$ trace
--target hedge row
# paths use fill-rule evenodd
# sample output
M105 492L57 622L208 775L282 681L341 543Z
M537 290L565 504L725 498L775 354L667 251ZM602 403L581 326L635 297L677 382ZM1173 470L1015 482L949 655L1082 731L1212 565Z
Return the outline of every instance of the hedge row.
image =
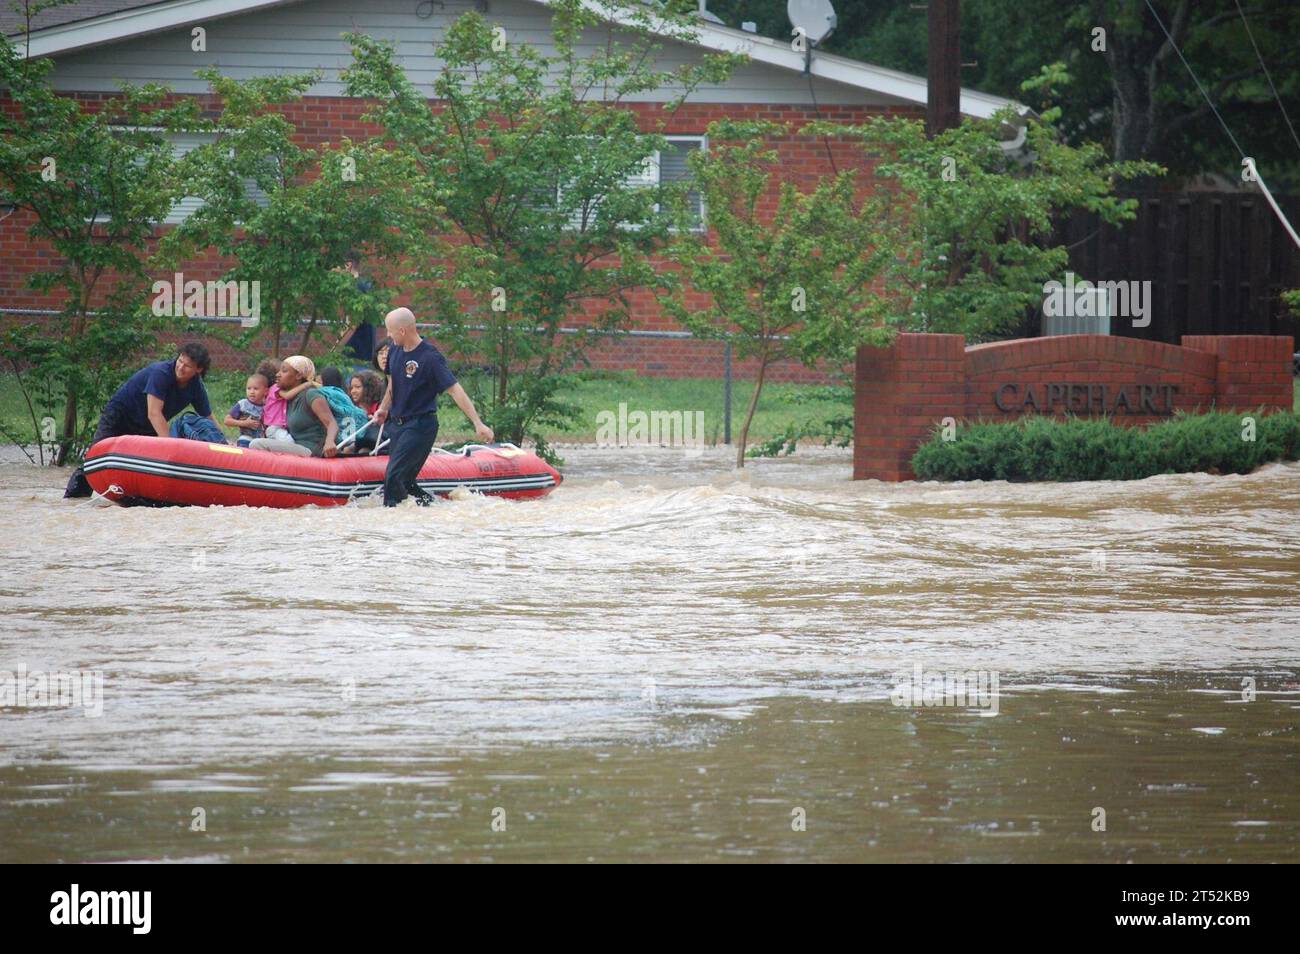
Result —
M953 440L945 440L939 427L917 451L911 463L919 480L1081 481L1138 479L1159 474L1192 472L1247 473L1267 462L1297 459L1300 454L1300 415L1288 412L1266 414L1262 412L1184 414L1144 428L1115 425L1109 418L1051 418L1031 415L1011 422L985 422L960 425ZM1254 421L1254 440L1250 440L1249 420Z

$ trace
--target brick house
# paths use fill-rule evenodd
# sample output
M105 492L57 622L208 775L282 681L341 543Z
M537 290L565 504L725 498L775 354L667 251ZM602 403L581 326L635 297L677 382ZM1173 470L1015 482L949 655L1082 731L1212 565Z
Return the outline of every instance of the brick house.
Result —
M30 55L54 59L51 80L56 89L89 104L115 93L120 81L163 84L179 94L204 97L207 87L194 70L210 66L236 78L321 69L323 80L287 112L307 144L373 133L360 119L365 103L345 96L338 74L351 61L344 32L362 32L397 42L401 62L414 82L430 86L440 66L433 47L452 19L474 8L505 27L510 40L550 49L550 15L547 0L376 0L359 5L339 0L169 0L145 4L129 0L88 0L43 11L31 24ZM802 122L820 118L854 123L884 113L924 117L926 79L815 51L805 76L805 56L784 42L726 26L710 13L701 12L697 43L668 40L656 68L664 69L714 50L745 51L752 58L723 85L703 86L674 113L667 132L678 153L660 162L660 176L684 176L686 153L708 146L703 133L710 121L727 116ZM689 339L625 338L599 347L592 355L594 365L671 376L713 376L722 373L722 345ZM0 221L0 320L31 321L34 313L58 304L25 289L25 278L45 251L30 245L21 213ZM806 185L830 171L829 151L839 169L863 164L860 149L849 142L774 141L794 182ZM638 329L680 331L648 295L633 298ZM963 89L962 114L985 118L1009 102L1001 98ZM670 89L625 99L648 131ZM185 273L199 279L218 278L225 265L211 259L186 264ZM769 371L773 380L824 380L823 376L792 364ZM24 21L7 8L0 16L0 26L10 37L23 34ZM608 31L618 35L618 23L587 31L590 48L604 47ZM190 31L198 25L206 30L206 51L193 52ZM222 365L249 365L250 356L217 354ZM750 370L738 362L734 372L743 378ZM182 202L169 222L187 214Z

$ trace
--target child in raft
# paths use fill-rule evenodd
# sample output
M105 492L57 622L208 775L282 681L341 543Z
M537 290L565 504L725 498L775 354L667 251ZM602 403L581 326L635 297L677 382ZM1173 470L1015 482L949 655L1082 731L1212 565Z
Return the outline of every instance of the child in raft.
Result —
M226 416L223 423L238 430L237 446L248 447L251 440L264 436L262 416L271 381L260 371L249 376L246 382L246 396L235 403Z
M349 394L354 404L366 412L368 418L373 416L382 400L386 385L383 376L373 371L366 370L353 375L349 383Z
M315 385L312 381L304 381L288 391L281 392L278 384L270 384L263 408L262 419L266 439L292 441L292 437L288 429L288 402L304 390ZM257 374L269 374L269 380L274 381L281 362L268 359L259 364Z
M334 387L343 390L343 379L342 372L336 367L328 366L319 370L318 377L319 386Z
M342 373L337 367L327 366L318 369L316 378L311 384L316 387L337 390L340 400L346 400L365 411L365 408L354 400L349 390L344 390L344 378ZM373 446L373 440L368 439L372 436L366 431L354 443L350 442L340 446L340 453L347 454L369 451ZM340 434L347 434L345 423L336 410L336 418L339 422ZM373 404L376 410L383 396L384 384L381 383L378 397ZM373 409L366 416L373 416ZM332 404L334 397L328 397ZM362 372L369 375L373 372Z
M352 376L349 381L348 394L354 405L363 410L368 418L373 418L382 400L387 385L383 376L374 371L364 370ZM356 453L366 453L373 449L378 432L378 425L372 425L359 436L354 444Z

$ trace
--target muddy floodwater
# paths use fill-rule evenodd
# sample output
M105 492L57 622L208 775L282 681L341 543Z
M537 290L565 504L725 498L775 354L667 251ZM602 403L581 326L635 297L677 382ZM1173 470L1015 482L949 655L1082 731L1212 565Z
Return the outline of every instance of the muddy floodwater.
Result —
M545 500L518 503L467 495L427 509L127 509L60 500L65 474L0 457L0 675L65 671L101 677L98 706L13 705L0 709L0 861L636 861L1294 861L1300 858L1300 464L1270 465L1249 476L1176 475L1129 483L953 484L851 482L848 451L813 451L732 471L729 450L564 448L566 483ZM936 706L934 675L990 690Z

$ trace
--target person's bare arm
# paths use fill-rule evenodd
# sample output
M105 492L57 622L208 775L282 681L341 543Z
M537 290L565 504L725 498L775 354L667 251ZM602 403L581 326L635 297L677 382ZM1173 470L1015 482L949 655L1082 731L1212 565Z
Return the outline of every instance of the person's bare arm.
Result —
M324 456L333 458L337 453L337 447L335 442L337 434L337 424L326 399L318 396L310 405L312 410L326 427L326 436L323 447Z
M168 424L163 412L163 400L156 395L146 395L147 401L147 416L158 437L169 437Z
M281 390L279 393L280 398L286 401L291 400L306 389L313 387L318 387L319 385L312 381L306 380L288 390Z
M383 398L374 416L375 424L382 425L387 419L392 401L392 381L390 377L387 382L386 390Z
M494 439L493 429L482 422L471 399L460 384L456 383L446 391L469 420L474 427L476 434L480 440L489 443Z

